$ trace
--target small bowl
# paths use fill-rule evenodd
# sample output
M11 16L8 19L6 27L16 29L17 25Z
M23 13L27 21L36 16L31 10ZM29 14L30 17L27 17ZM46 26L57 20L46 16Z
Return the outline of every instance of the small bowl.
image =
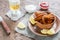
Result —
M25 8L26 12L31 13L35 12L36 10L37 12L37 6L33 5L25 5Z

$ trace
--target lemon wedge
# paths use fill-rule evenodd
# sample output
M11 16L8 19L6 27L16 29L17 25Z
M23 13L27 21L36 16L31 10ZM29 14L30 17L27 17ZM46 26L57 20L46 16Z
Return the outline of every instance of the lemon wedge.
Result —
M19 23L18 23L17 27L20 29L25 29L26 26L21 22Z
M52 28L51 30L47 31L47 34L51 35L55 34L55 32Z
M42 32L40 33L47 34L48 29L44 29L40 31Z
M32 24L35 24L37 22L35 21L33 16L31 16L29 20Z
M45 29L44 29L40 31L42 32L40 33L52 35L56 33L55 32L54 29L49 29L51 30Z

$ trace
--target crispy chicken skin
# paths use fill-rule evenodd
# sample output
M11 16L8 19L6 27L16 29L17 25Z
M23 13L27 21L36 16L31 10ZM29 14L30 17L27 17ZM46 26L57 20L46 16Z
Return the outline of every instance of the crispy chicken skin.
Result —
M52 14L46 14L48 15L44 15L42 18L43 23L48 24L52 23L54 20L54 15Z
M36 12L35 13L35 19L36 21L40 21L41 20L43 15L46 15L46 13L38 11Z
M34 20L38 22L36 22L36 26L37 26L42 29L50 29L51 28L55 18L54 19L55 16L49 12L40 12L38 11L34 13L35 15L35 19Z
M48 25L46 24L41 24L41 23L37 21L36 24L36 26L40 28L41 29L49 29L53 26L49 24Z

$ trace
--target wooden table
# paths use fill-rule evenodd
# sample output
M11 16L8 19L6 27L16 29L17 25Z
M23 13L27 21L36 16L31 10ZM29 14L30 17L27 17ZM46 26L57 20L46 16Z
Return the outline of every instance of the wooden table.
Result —
M8 11L9 10L8 5L9 7L8 2L8 0L0 0L0 16L2 16L3 17L5 21L8 25L11 31L11 33L8 37L2 27L1 25L0 28L0 40L27 40L31 40L31 39L21 35L20 34L15 32L14 29L17 24L19 21L19 20L16 22L11 21L8 17L5 16L5 15ZM25 39L23 39L23 38L24 38Z
M20 20L19 20L15 22L12 21L7 17L5 15L8 11L9 9L8 0L0 0L0 16L2 16L3 17L5 21L8 25L11 31L11 33L8 37L2 27L1 25L0 28L0 40L33 40L33 39L26 37L20 34L15 32L14 29L17 24ZM59 0L43 0L49 2L52 6L51 7L56 9L57 10L54 10L58 12L56 13L59 17L60 16L59 12L60 14L59 10L60 12L60 4ZM23 7L27 4L34 4L38 5L40 1L41 2L43 1L41 0L21 0L21 11L25 12L22 7Z

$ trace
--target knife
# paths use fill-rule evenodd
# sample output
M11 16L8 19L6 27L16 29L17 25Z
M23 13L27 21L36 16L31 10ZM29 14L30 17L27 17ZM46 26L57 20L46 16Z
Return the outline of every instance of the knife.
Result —
M4 29L8 35L10 34L10 30L8 26L1 16L0 17L0 22L1 22Z

